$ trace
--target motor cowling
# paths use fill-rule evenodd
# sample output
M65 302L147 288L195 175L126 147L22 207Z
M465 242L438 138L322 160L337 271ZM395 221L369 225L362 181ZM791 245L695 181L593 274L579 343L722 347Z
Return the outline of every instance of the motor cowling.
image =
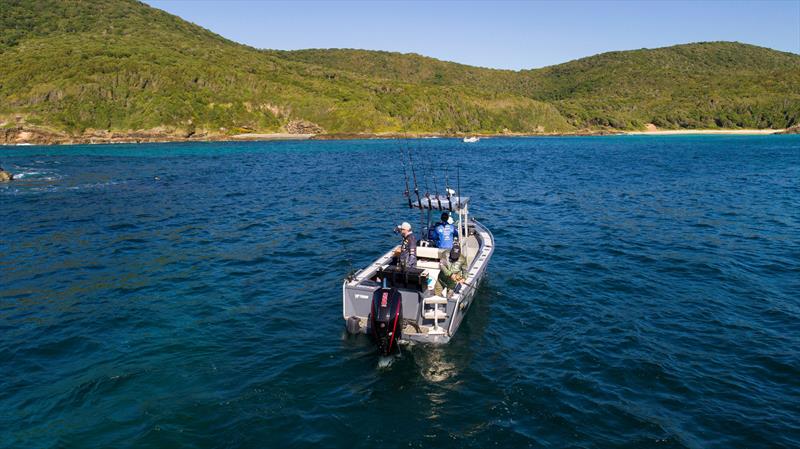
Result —
M402 335L402 294L395 288L381 288L376 291L373 297L370 319L370 324L375 342L380 355L387 356L398 350L398 341Z

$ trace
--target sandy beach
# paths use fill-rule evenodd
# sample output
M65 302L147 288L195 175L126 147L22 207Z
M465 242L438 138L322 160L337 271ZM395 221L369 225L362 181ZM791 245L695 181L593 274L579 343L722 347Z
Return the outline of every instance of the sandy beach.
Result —
M315 134L302 134L280 133L247 133L230 136L231 140L255 140L259 141L268 140L307 140L315 136Z
M644 131L638 131L624 132L628 135L671 135L704 134L746 135L766 135L778 133L785 130L783 129L693 129L671 130L661 130L651 123L647 123Z
M642 131L624 132L628 135L685 135L708 134L741 135L768 135L777 133L783 131L782 129L777 130L771 129L741 129L739 130L669 130L647 131Z

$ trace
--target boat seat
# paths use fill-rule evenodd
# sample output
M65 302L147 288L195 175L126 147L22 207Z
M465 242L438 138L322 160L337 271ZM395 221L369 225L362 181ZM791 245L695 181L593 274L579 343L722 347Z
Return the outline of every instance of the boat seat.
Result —
M429 247L417 246L417 256L418 260L421 258L439 260L439 248L433 247ZM418 264L419 266L419 261ZM438 267L438 262L437 265Z
M439 270L439 262L430 261L426 260L419 260L418 258L416 266L419 268Z

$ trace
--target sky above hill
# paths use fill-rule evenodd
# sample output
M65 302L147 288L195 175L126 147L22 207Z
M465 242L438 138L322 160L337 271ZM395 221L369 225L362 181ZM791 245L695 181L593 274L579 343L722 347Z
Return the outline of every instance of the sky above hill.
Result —
M722 1L462 1L338 1L144 0L147 4L179 16L232 40L259 48L288 50L310 48L354 48L418 53L440 59L478 66L511 69L537 68L608 51L659 47L698 41L737 41L800 54L800 0Z

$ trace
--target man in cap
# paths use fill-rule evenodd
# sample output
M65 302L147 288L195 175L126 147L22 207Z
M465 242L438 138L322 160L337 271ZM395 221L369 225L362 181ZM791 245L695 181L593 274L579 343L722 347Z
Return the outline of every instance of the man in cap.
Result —
M434 294L441 297L444 287L447 287L449 292L452 292L456 285L463 282L466 269L466 258L461 254L459 245L454 245L447 254L440 259L440 272L434 288Z
M417 258L416 250L417 244L416 238L411 230L411 226L408 222L404 222L396 227L396 233L397 231L403 236L403 240L399 248L395 249L395 255L397 258L397 265L404 269L414 267L416 266Z

